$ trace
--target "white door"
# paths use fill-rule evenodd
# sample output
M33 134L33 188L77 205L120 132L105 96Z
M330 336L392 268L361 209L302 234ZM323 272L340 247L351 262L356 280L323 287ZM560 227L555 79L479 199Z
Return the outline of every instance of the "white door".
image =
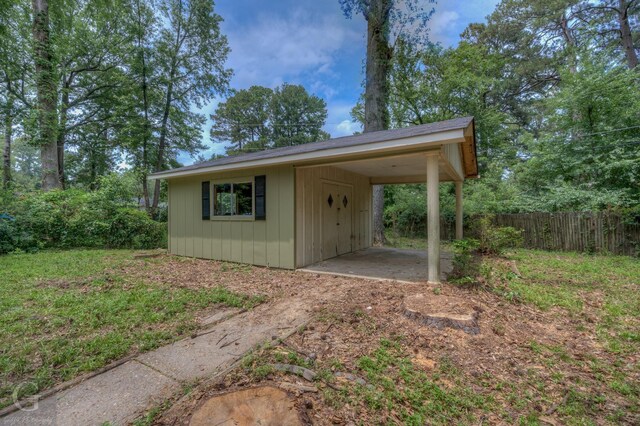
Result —
M352 190L350 186L331 183L323 183L322 188L322 255L323 260L347 253L352 252Z

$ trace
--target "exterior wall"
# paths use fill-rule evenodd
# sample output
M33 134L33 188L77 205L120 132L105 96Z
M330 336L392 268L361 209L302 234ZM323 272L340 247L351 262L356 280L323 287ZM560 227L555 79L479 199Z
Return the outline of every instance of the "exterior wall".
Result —
M322 194L322 181L347 184L353 187L352 232L354 236L353 243L353 250L359 250L371 246L371 185L367 177L330 166L302 168L296 170L296 267L303 267L324 260L322 252L322 232L321 228L322 220Z
M447 144L443 146L443 149L447 160L451 165L454 170L460 178L464 180L465 174L464 172L461 151L461 143L456 143L454 144Z
M294 259L294 166L278 166L190 177L169 179L169 252L178 255L201 258L238 262L291 269L295 268ZM219 218L214 217L210 220L203 220L201 206L201 182L206 181L214 181L260 175L266 175L266 220Z

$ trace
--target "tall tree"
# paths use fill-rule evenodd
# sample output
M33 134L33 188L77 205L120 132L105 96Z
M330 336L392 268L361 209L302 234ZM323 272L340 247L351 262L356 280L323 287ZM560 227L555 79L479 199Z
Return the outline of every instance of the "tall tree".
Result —
M166 156L172 140L184 136L192 137L191 131L202 126L204 117L189 112L192 103L200 107L215 94L221 94L227 90L231 71L225 68L225 63L229 49L226 37L220 33L220 16L215 13L213 1L208 0L164 0L160 2L161 20L165 23L160 30L157 42L154 49L157 56L156 63L160 73L160 77L157 82L163 93L158 130L158 140L154 171L162 171L166 166ZM156 211L160 197L160 180L155 180L151 213Z
M41 152L42 182L42 189L46 191L61 188L61 183L58 176L57 120L57 78L53 58L53 46L50 38L49 5L48 0L32 0L33 23L32 30L34 47L35 79L37 91L37 106L38 124L37 139Z
M400 1L396 0L338 0L346 17L351 18L354 14L361 14L367 22L367 40L365 74L364 115L364 132L369 132L383 130L389 128L389 77L393 52L393 41L402 39L408 42L421 42L427 37L424 28L434 9L425 10L417 0ZM373 185L373 239L375 245L381 245L385 243L384 228L384 187L380 185Z
M325 101L315 95L309 94L303 86L285 84L273 90L265 87L256 86L236 91L224 102L220 103L211 117L213 121L211 132L212 139L232 144L227 149L227 154L233 154L301 144L329 139L330 135L322 130L326 120L327 112Z
M269 88L260 86L251 86L250 88L233 91L231 96L226 101L219 104L211 117L213 124L210 132L212 139L230 143L227 153L232 155L237 153L270 148L272 129L270 124L271 106L273 95L273 90Z
M583 0L580 5L580 16L583 21L589 23L588 28L602 40L605 47L615 46L618 50L622 52L628 67L632 69L638 66L638 30L637 26L640 18L640 0L605 0L598 2Z
M19 3L8 3L1 8L0 16L0 108L4 133L3 166L3 188L8 188L12 179L12 150L13 140L23 118L23 114L27 108L31 108L31 87L27 81L32 71L30 64L32 60L30 56L31 39L30 28L31 11L27 5Z
M275 147L298 145L316 141L329 139L330 135L321 130L327 118L326 102L317 96L309 94L302 85L285 84L275 89L271 100L270 115L273 143Z
M4 138L3 161L3 189L9 189L12 179L11 172L12 168L11 157L11 152L13 132L14 102L11 94L7 93L8 98L4 103Z
M100 100L110 97L114 91L119 90L123 48L131 39L121 22L125 19L126 2L119 0L107 0L99 2L77 0L67 2L57 9L55 16L56 38L55 47L59 79L58 119L57 128L58 176L64 189L66 178L64 161L66 145L69 141L79 141L73 134L83 132L82 127L97 123L107 123L113 118L111 105Z

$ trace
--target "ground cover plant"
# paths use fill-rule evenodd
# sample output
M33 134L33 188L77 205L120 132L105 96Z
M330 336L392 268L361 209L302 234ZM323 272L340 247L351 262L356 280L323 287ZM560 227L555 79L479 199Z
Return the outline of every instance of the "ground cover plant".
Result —
M130 269L152 269L167 258L134 259L132 250L86 250L52 251L47 250L34 254L14 254L0 257L0 381L0 407L11 403L14 391L20 397L41 391L63 381L96 369L130 354L152 349L188 334L198 327L197 317L203 310L219 305L238 307L251 307L262 299L232 292L218 285L195 288L172 286L157 280L131 276Z

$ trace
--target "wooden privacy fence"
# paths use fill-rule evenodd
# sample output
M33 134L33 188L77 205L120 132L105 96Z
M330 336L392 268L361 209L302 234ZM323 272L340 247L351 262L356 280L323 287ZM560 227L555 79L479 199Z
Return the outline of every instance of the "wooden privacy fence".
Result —
M561 212L553 213L496 214L493 218L493 223L497 226L510 226L523 231L524 247L551 250L589 252L607 252L624 255L637 256L640 252L640 224L637 218L606 212ZM455 224L443 218L441 222L441 238L451 241L455 236ZM466 218L465 228L466 236L473 237L473 233L469 226L477 217Z

